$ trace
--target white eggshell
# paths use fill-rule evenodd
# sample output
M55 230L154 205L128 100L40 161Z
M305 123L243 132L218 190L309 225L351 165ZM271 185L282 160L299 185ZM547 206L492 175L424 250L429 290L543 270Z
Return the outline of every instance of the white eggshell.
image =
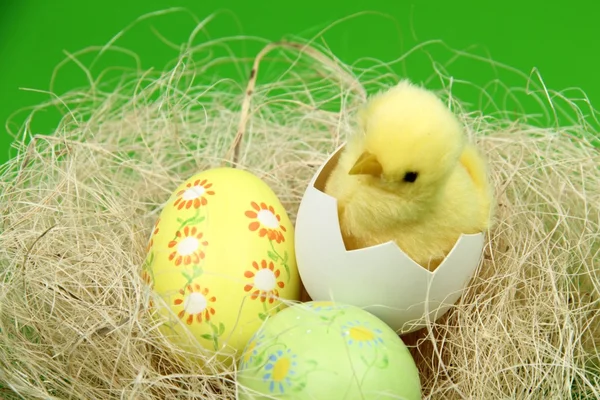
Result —
M431 272L422 267L405 254L393 241L362 249L347 251L344 245L338 220L337 200L323 192L326 180L336 164L342 145L330 157L312 178L299 207L295 230L295 245L297 264L300 276L306 290L312 299L322 301L330 300L349 304L364 308L380 318L400 334L413 332L440 318L460 297L481 261L484 244L484 233L462 235L446 258L436 270Z

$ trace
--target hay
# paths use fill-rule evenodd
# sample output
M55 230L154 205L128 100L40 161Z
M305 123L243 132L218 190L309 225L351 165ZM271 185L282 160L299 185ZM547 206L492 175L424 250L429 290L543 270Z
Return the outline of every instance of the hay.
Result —
M104 88L102 79L90 81L89 87L65 94L33 110L19 132L19 155L3 167L0 183L1 230L0 237L0 389L4 398L51 399L133 398L146 399L235 399L234 370L224 372L215 360L202 369L160 336L155 319L144 309L146 292L139 276L150 231L162 205L177 185L193 173L231 161L236 136L241 139L236 165L257 174L272 187L293 219L309 178L352 129L352 113L370 91L393 83L396 78L384 63L374 63L367 68L345 65L315 44L275 46L264 57L251 98L246 95L247 76L254 60L217 52L236 38L222 38L187 47L172 68L162 72L130 70ZM530 123L534 117L498 107L484 115L474 107L459 102L453 90L461 86L472 89L467 80L450 79L441 64L435 62L429 84L442 83L441 93L460 113L469 133L489 157L498 201L495 226L489 234L484 262L468 291L446 317L422 333L414 354L421 372L425 399L599 398L600 290L599 284L600 244L600 155L593 145L594 112L585 119L576 104L529 81L529 96L539 100L540 110L552 118L563 110L574 111L573 125L544 128ZM65 115L53 136L34 135L29 124L38 111L55 106ZM222 63L239 67L245 78L223 79L212 73ZM288 66L284 74L269 74L266 64ZM505 87L507 98L513 98L519 90ZM483 95L490 86L478 88ZM452 57L467 55L452 51Z

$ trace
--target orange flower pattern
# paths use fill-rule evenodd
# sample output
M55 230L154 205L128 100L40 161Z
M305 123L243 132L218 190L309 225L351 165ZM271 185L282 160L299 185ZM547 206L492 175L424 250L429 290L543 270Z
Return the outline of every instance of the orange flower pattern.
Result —
M152 277L148 271L144 269L141 274L141 278L145 285L151 290L153 289L154 281L153 283ZM151 309L153 306L153 302L151 298L150 299L148 305Z
M159 231L159 229L160 217L156 222L154 226L154 229L152 233L146 249L146 250L148 253L153 246L154 242L154 237Z
M256 261L252 262L252 266L255 271L249 270L245 271L244 276L253 282L245 285L244 290L247 292L251 292L251 299L255 300L259 297L261 302L265 302L268 298L269 303L273 303L275 299L279 297L278 287L280 289L284 288L284 282L277 279L280 277L280 270L275 268L273 262L268 262L265 260L261 260L260 266Z
M287 230L281 223L281 218L279 214L277 214L272 206L268 206L264 203L251 202L252 210L246 211L245 214L248 218L255 220L248 225L250 231L257 231L260 237L266 237L279 243L286 241L283 234Z
M173 205L180 210L184 208L189 209L193 207L197 209L207 204L207 196L216 194L213 190L208 190L212 187L212 183L208 183L206 179L202 180L198 179L195 182L187 184L185 189L181 190L176 194L177 198Z
M216 296L209 296L209 291L207 288L203 288L198 284L194 284L192 285L188 285L185 290L183 289L179 291L180 296L175 299L173 304L176 306L181 306L184 308L178 313L178 317L190 325L195 321L198 323L202 323L204 321L208 322L213 315L215 315L215 310L212 305L216 302Z
M142 281L149 287L151 288L153 287L153 283L152 278L150 274L147 270L143 270L141 274Z
M203 233L199 232L198 231L197 227L184 226L183 231L177 231L175 240L171 241L168 246L169 248L173 250L169 257L169 260L174 262L176 266L182 265L198 264L201 260L205 258L205 253L200 249L200 245L206 247L209 243L206 241L202 241Z

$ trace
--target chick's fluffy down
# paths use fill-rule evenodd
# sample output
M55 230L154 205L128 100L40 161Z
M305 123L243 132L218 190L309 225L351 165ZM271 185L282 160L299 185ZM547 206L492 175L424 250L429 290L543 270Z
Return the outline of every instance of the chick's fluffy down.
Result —
M479 233L486 230L489 224L491 197L485 162L475 147L467 142L462 128L453 114L433 93L405 82L371 99L359 116L360 129L348 142L326 184L325 192L338 200L338 210L342 234L347 249L355 249L393 241L416 262L431 270L435 269L452 248L461 234ZM370 161L357 175L349 173L362 158ZM409 182L404 180L407 172L418 173L417 181Z

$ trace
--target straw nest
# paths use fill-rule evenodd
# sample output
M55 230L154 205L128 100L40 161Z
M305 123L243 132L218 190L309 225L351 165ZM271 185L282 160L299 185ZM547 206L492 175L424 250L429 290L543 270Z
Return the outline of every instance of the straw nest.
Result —
M385 63L347 65L314 44L294 42L271 44L256 58L245 58L231 52L219 53L233 38L222 38L186 47L175 63L164 71L120 70L117 80L89 73L90 86L59 96L33 110L17 133L19 154L1 169L0 189L0 386L3 398L78 399L132 398L147 399L235 399L235 375L214 361L202 369L160 336L155 319L143 308L145 292L140 273L149 234L163 204L177 185L198 171L233 160L235 137L241 138L236 166L249 170L265 180L278 195L293 221L306 184L319 166L352 129L352 114L370 92L392 85L398 78ZM462 76L452 78L440 60L431 63L429 87L435 87L461 117L470 135L489 158L497 202L495 227L489 232L484 261L467 292L443 320L411 339L426 399L502 399L591 398L600 396L598 345L600 341L599 290L600 238L600 154L594 147L595 111L580 111L579 105L523 76L528 91L505 87L497 80L494 86L519 105L518 96L537 100L538 116L499 107L486 95L492 86L477 86L490 111L458 101L457 88L475 88ZM65 115L52 136L34 135L29 126L37 111L57 106ZM450 59L469 56L432 42L413 51L425 51L432 46L442 47ZM237 68L244 78L230 79L217 75L224 65ZM260 67L252 94L248 96L248 76L253 63ZM573 117L563 126L553 123L561 113ZM473 63L484 63L481 58L471 57ZM507 66L493 66L517 74Z

